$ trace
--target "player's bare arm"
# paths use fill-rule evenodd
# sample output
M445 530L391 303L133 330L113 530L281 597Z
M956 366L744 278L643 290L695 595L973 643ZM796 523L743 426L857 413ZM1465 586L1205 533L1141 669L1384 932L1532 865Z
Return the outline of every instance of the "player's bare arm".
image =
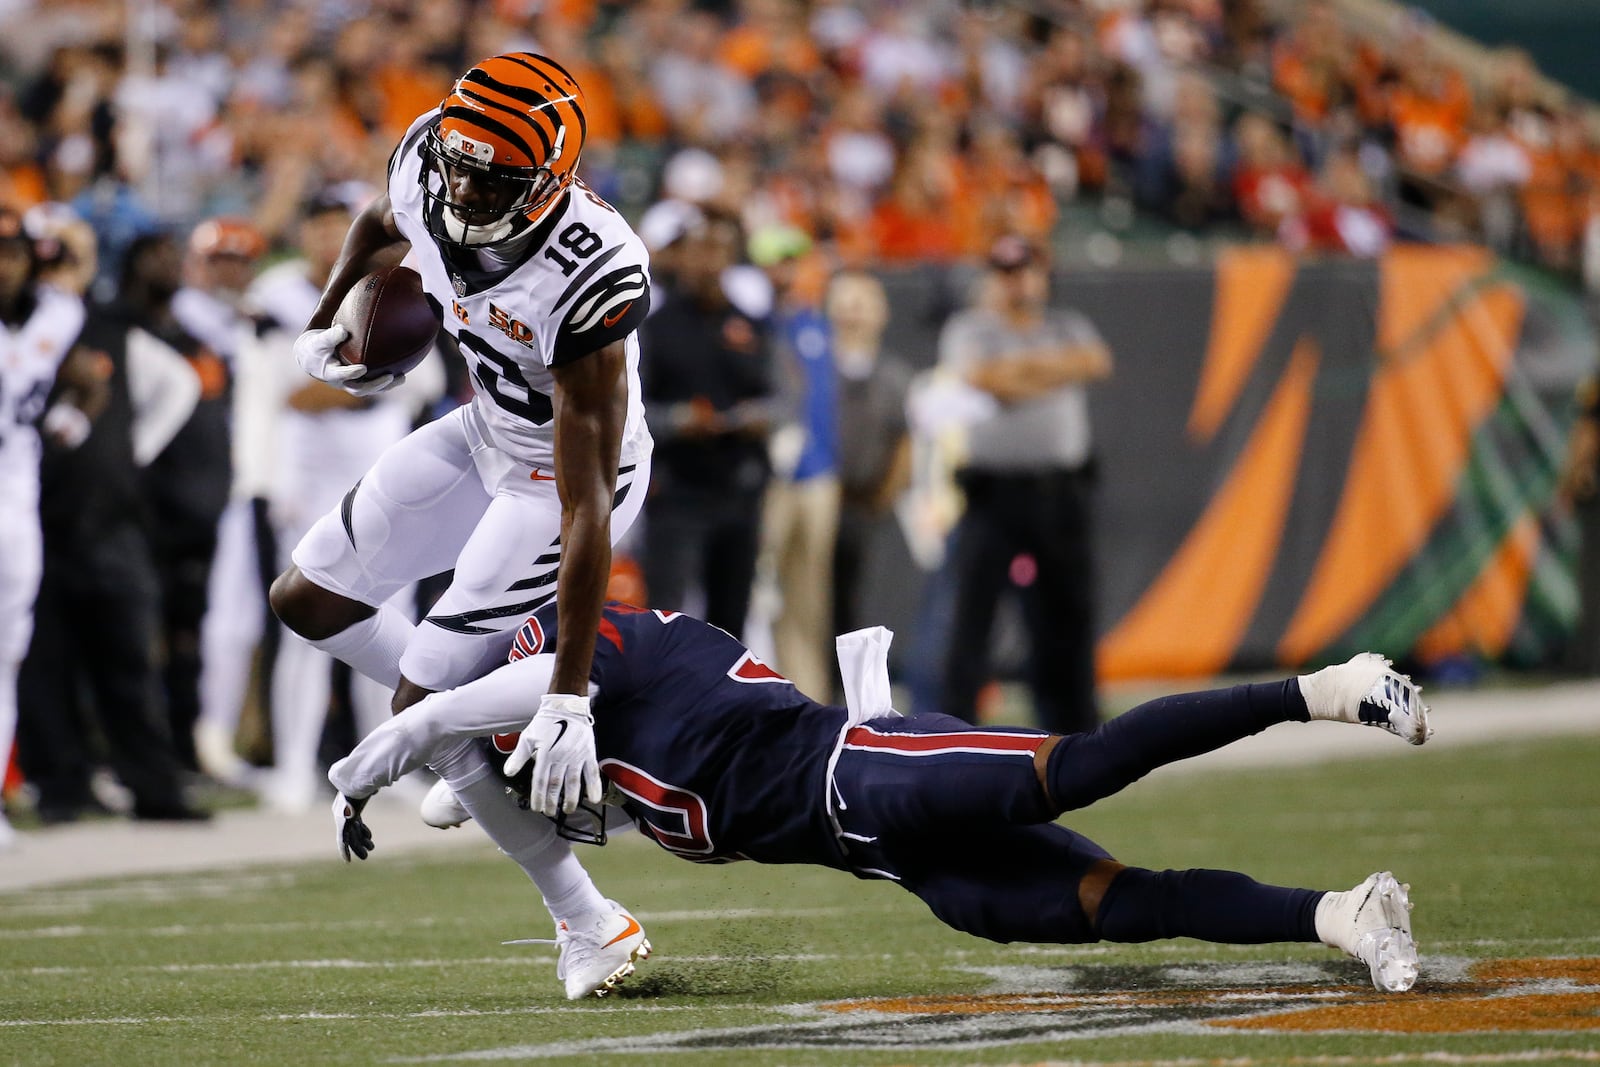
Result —
M610 568L610 520L627 405L624 371L626 364L625 343L618 340L588 355L553 368L557 387L553 398L557 487L562 507L561 532L563 551L557 582L558 609L569 622L569 639L558 652L550 691L559 694L586 694L590 665Z
M627 408L626 341L616 341L574 361L553 367L556 386L553 397L556 488L560 499L562 558L558 566L557 610L573 612L569 639L559 645L553 665L551 682L518 743L517 764L532 758L530 809L550 816L575 811L583 795L598 801L602 788L595 748L589 677L610 568L610 517Z

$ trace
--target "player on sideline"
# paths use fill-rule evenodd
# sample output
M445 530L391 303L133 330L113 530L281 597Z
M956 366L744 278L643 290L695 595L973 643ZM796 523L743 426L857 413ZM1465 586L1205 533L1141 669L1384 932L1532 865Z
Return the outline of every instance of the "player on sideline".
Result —
M17 678L33 632L33 610L43 567L43 546L39 515L41 431L63 447L76 448L88 437L92 416L106 405L107 388L98 360L76 344L86 317L80 297L39 282L40 260L33 238L26 232L22 216L9 206L0 206L0 545L0 690L0 780L9 764L18 717ZM13 843L13 829L0 809L0 851ZM60 385L57 403L46 411L47 402L57 381Z
M386 191L356 217L306 330L294 344L298 364L314 377L364 396L396 384L392 373L366 380L334 352L348 332L330 324L342 300L378 254L410 246L410 260L471 370L474 400L389 448L365 477L301 539L269 595L274 611L292 631L395 691L396 712L428 693L475 678L507 655L513 631L529 612L553 601L588 634L598 627L612 544L635 521L647 484L652 446L639 397L637 328L649 307L648 253L620 215L576 179L586 126L582 89L558 62L530 53L511 53L484 60L461 76L440 106L414 121L391 157ZM557 923L561 977L571 998L601 990L650 950L638 921L602 896L547 819L505 819L517 810L479 761L464 756L431 762L464 807L535 882ZM591 641L573 640L558 659L539 707L541 730L587 727ZM453 568L453 582L420 625L384 601L409 583Z
M1430 735L1418 688L1371 652L1299 678L1154 699L1086 733L1056 735L1027 729L977 728L943 713L902 717L888 706L887 630L858 631L839 639L849 708L812 702L726 633L688 616L606 605L591 673L596 713L593 731L575 729L552 745L539 736L537 719L521 736L494 737L511 773L533 755L532 804L557 796L604 774L626 812L665 849L695 861L806 862L899 882L955 929L1000 942L1137 942L1183 936L1224 943L1323 942L1365 962L1379 991L1409 990L1417 977L1407 891L1389 872L1374 874L1347 893L1265 886L1241 874L1215 870L1155 871L1121 864L1095 843L1051 820L1121 790L1156 767L1221 747L1276 723L1320 719L1380 726L1418 745ZM366 857L373 838L359 816L366 797L437 754L480 750L479 736L517 729L549 679L563 640L555 611L546 607L521 627L509 665L454 691L433 694L375 731L331 769L337 842L344 856Z

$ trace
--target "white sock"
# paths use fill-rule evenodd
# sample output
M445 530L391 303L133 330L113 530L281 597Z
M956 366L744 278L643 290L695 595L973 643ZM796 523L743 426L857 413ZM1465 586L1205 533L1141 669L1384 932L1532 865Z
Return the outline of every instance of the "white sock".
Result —
M1298 676L1300 692L1305 701L1310 719L1349 722L1359 722L1359 710L1362 697L1383 674L1387 661L1375 653L1360 653L1345 663L1330 665L1310 674Z
M1336 937L1334 933L1333 921L1334 913L1343 906L1347 892L1329 891L1318 901L1314 916L1314 923L1317 935L1323 944L1342 949L1346 948L1348 922L1342 923Z
M203 651L202 668L198 684L201 705L200 722L231 737L236 733L247 691L257 642L253 640L241 642L209 634L202 630Z
M317 783L317 755L331 696L331 661L326 654L286 632L274 666L272 682L272 715L275 769L284 781Z
M448 784L456 796L495 844L526 873L544 897L545 904L557 921L573 921L583 916L609 907L566 841L558 836L552 821L522 809L474 742L468 742L435 759L429 766Z
M356 671L350 681L350 698L357 740L364 738L380 725L392 717L392 706L393 690Z
M416 627L399 609L389 603L380 606L375 614L325 639L309 641L311 645L341 660L363 675L391 689L398 688L401 678L399 660Z

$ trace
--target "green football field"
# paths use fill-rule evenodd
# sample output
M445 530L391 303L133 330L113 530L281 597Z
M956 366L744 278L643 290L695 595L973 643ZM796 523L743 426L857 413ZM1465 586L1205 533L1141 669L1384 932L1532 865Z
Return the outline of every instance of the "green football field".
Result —
M552 947L500 945L507 938L549 936L549 922L519 871L487 848L393 856L380 851L363 866L327 860L287 867L94 883L0 896L0 1064L333 1064L492 1061L702 1064L989 1064L1061 1061L1131 1064L1463 1064L1600 1060L1600 738L1418 752L1364 763L1176 778L1145 784L1070 820L1126 861L1146 865L1231 867L1277 883L1344 888L1387 866L1412 884L1424 976L1413 994L1383 998L1372 992L1362 965L1315 946L1221 947L1186 941L1130 948L996 946L941 928L915 899L892 886L814 869L689 865L631 836L583 854L600 884L644 920L657 950L617 999L568 1004L554 979Z

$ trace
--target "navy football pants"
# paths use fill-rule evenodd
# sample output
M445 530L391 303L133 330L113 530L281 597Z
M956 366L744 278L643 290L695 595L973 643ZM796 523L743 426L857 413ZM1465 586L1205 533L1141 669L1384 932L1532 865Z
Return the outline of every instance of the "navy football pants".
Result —
M1130 867L1112 883L1100 907L1098 927L1089 921L1078 900L1079 883L1092 866L1110 855L1087 837L1051 822L1058 809L1043 795L1034 766L1034 754L1050 734L1015 728L977 729L951 715L933 714L874 720L847 733L834 776L836 811L849 867L864 877L892 877L928 904L938 918L957 929L1000 942L1083 943L1104 939L1129 942L1184 935L1234 943L1316 939L1311 923L1318 892L1263 886L1242 875L1218 871L1153 872ZM1306 718L1297 683L1290 681L1163 698L1150 702L1090 732L1065 736L1051 754L1047 776L1061 808L1081 807L1116 792L1156 767L1221 746L1279 722Z

